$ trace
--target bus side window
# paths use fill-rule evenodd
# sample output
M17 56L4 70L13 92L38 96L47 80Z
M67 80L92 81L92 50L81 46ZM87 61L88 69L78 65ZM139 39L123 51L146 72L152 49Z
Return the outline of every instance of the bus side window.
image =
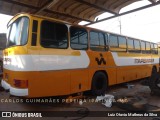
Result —
M158 45L156 44L154 44L154 46L156 50L155 49L157 55L158 53Z
M127 43L128 47L128 51L131 52L135 52L134 45L134 40L130 38L128 38Z
M151 43L151 47L152 51L151 49L152 53L153 54L158 54L158 45L153 43Z
M141 51L140 42L139 40L134 40L134 44L135 52L140 53L141 52L140 49Z
M113 35L111 33L109 36L109 42L110 50L113 51L118 51L119 50L118 45L118 40L117 35Z
M151 52L151 47L149 42L146 42L146 53L150 54Z
M105 51L106 49L105 43L106 45L104 33L92 31L90 33L90 49L96 51Z
M144 41L141 41L141 49L142 53L146 53L146 45Z
M83 28L80 28L72 26L70 28L70 40L71 48L74 49L80 50L84 50L88 49L88 35L87 31Z
M151 43L151 53L154 54L154 45L155 44Z
M127 46L126 43L126 38L122 36L118 36L119 44L120 51L126 51Z
M109 48L109 44L108 37L109 37L107 33L105 33L105 37L106 49L108 52Z
M42 20L41 27L41 45L46 48L59 48L57 49L67 48L68 46L68 29L66 25L64 24L52 22L44 20L43 22Z

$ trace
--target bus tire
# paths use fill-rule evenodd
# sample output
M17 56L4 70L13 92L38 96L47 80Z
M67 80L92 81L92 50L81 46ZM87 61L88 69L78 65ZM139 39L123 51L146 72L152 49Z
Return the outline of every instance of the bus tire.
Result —
M91 88L92 94L97 96L104 95L107 88L107 77L105 73L101 72L96 72L93 77L92 82L92 87Z
M156 94L160 95L160 76L158 72L153 74L152 74L149 81L149 86L151 90L151 94L153 95Z
M153 66L151 75L158 73L157 72L157 67L155 66Z
M150 79L150 86L151 90L154 89L160 89L157 85L159 82L159 75L157 74L153 74Z

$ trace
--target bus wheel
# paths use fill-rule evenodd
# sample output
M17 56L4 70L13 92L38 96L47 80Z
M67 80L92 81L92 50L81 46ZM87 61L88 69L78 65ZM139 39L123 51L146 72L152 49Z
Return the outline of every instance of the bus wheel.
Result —
M160 76L158 72L153 74L152 74L149 81L149 86L151 90L151 94L153 95L154 94L160 95Z
M156 66L153 66L152 71L151 75L152 73L152 75L157 73L157 69Z
M96 72L94 76L93 75L92 84L91 90L93 95L98 95L96 96L103 95L104 95L107 88L107 76L102 72Z

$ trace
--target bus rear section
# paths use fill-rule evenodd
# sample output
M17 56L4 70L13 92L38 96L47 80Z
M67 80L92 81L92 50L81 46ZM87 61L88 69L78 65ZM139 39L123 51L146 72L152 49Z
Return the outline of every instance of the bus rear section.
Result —
M8 26L7 47L3 52L4 58L4 64L3 68L4 68L2 84L3 88L9 91L11 95L19 96L32 97L56 96L73 94L84 91L89 90L88 75L89 58L85 50L73 50L69 47L68 36L68 30L69 26L64 23L55 22L51 22L38 17L34 17L27 14L28 17L26 17L26 14L19 14L12 19ZM80 29L80 33L82 32L86 38L86 41L88 40L86 36L86 32ZM83 46L87 47L87 41ZM41 25L41 31L39 30Z
M27 73L26 75L23 71L28 68L26 61L27 61L26 56L28 54L27 47L28 42L28 38L29 32L28 34L29 28L29 18L26 16L20 16L18 17L14 17L10 22L8 25L7 41L6 48L7 49L3 50L3 78L1 82L3 89L4 87L7 91L8 89L12 95L21 96L27 96L28 94L28 86Z

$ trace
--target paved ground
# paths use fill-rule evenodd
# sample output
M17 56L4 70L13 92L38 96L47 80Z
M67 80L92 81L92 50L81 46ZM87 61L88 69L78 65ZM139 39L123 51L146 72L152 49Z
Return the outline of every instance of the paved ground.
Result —
M65 116L66 113L64 111L63 117L55 117L54 119L69 119L67 120L76 119L82 119L86 120L91 119L105 119L107 118L105 117L92 117L95 115L106 113L113 111L119 112L123 112L133 110L133 111L138 110L143 110L146 112L160 111L160 96L151 96L150 94L150 90L148 86L143 86L140 84L140 81L132 82L130 84L134 85L134 87L129 89L127 87L125 84L118 85L110 87L106 94L109 94L115 96L116 100L122 98L129 99L128 103L124 104L118 103L117 105L117 102L113 103L112 107L108 108L103 105L102 102L97 102L95 101L96 97L88 96L86 96L84 100L83 98L83 102L80 106L78 98L73 101L75 102L69 103L65 103L66 99L53 97L38 99L25 99L17 97L10 96L6 91L0 91L0 111L53 111L57 114L55 115L62 114L64 110L65 111L71 111L66 114L79 114L78 115L78 117L70 118L72 117ZM129 119L135 120L134 119L138 120L138 118L146 120L151 120L157 118L157 117L153 115L152 117L130 117ZM124 119L128 119L128 117L108 117L107 119L117 119L119 120ZM85 117L89 115L91 115L91 117ZM61 110L61 113L56 112ZM54 118L45 118L48 119L52 119Z

